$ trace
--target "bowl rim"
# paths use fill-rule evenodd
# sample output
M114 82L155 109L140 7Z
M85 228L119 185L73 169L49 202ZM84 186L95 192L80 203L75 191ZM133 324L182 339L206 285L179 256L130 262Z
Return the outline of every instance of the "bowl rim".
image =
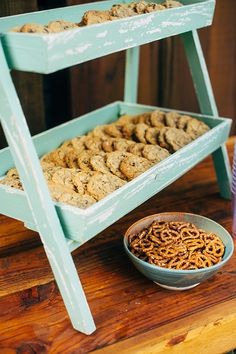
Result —
M192 274L196 274L213 271L218 269L224 265L231 257L234 251L234 243L232 237L228 231L221 225L215 221L211 219L201 215L192 213L182 212L164 212L162 213L152 214L144 217L138 220L131 225L126 231L123 238L123 244L125 249L131 257L135 260L137 260L147 267L153 270L157 270L162 271L165 273L179 274L183 275ZM227 235L230 244L230 248L228 256L223 260L215 265L208 267L199 269L187 270L181 270L166 268L151 264L147 262L140 259L130 252L128 245L128 241L127 237L131 228L140 223L140 221L151 218L164 215L177 215L175 214L187 215L201 218L206 220L216 225L221 228L223 232ZM219 237L221 236L216 235Z

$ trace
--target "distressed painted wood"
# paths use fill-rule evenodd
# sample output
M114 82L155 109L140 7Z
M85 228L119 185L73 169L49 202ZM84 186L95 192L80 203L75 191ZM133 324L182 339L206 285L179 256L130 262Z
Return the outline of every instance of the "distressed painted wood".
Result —
M58 285L62 295L73 325L77 329L87 334L92 333L95 329L94 322L90 310L70 253L68 249L62 228L48 190L30 134L11 78L2 47L0 45L0 106L1 108L0 117L3 129L10 147L13 158L23 183L27 198L27 204L29 208L31 216L36 227L40 234L48 258ZM2 206L5 199L1 199ZM20 209L24 205L19 205Z
M158 164L153 167L135 179L92 206L85 210L79 209L65 204L55 203L57 212L61 222L62 227L66 237L74 240L82 244L130 211L161 190L178 178L205 157L214 151L225 142L228 136L231 122L229 119L215 118L195 114L190 114L195 117L207 123L212 129L208 132ZM47 151L46 144L51 147L51 144L61 143L65 140L84 133L88 131L97 125L106 123L117 119L119 114L137 114L158 108L157 107L117 102L73 120L39 135L34 138L36 149L40 156L42 150ZM24 192L12 189L6 186L0 186L0 196L4 202L0 207L0 212L23 221L33 229L37 230L30 209L27 205L27 200ZM10 153L6 148L0 155L0 164L3 174L9 167L13 167L9 165ZM179 111L182 115L191 113ZM9 164L4 167L4 160ZM159 108L167 112L168 109Z
M192 31L182 35L184 45L194 84L195 89L202 114L206 114L214 116L218 116L218 112L210 80L201 46L198 35L196 31ZM230 170L228 157L226 149L224 145L223 145L213 153L213 160L215 165L215 169L222 197L229 199L231 198L231 192L230 188L231 184L231 174Z
M139 68L140 47L135 47L126 50L126 54L125 73L124 94L124 100L125 102L136 103L137 101L138 90Z
M108 23L104 23L49 35L45 35L14 33L6 32L11 28L28 22L47 23L51 20L63 18L70 21L79 22L84 12L93 9L102 10L109 9L117 0L111 0L50 10L3 18L1 18L0 25L0 30L3 34L3 45L9 67L25 71L30 71L42 73L49 73L80 63L118 51L138 46L139 45L182 33L195 29L209 26L212 22L215 4L215 0L183 0L184 7L170 9L163 11L122 19Z
M5 217L3 227L0 219L0 305L0 353L49 353L82 354L94 352L107 353L149 354L158 353L182 354L203 353L208 354L228 352L236 347L236 273L236 251L225 267L211 279L191 290L179 292L169 291L159 287L144 277L134 268L125 254L122 243L122 236L131 224L144 216L167 211L183 211L201 214L218 222L230 232L232 227L231 202L223 199L219 196L212 158L208 157L171 185L85 244L74 253L74 261L78 270L98 329L89 337L73 330L66 312L43 248L31 246L28 250L25 243L19 244L18 231L21 230L23 241L30 232L24 229L21 223ZM16 240L16 244L8 255L2 256L6 248L1 249L1 239L6 233ZM235 136L226 143L232 159ZM38 237L36 233L31 232L32 237Z

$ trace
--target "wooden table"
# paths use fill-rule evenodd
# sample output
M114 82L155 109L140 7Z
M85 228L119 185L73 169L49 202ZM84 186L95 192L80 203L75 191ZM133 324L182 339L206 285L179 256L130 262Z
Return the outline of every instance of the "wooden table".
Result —
M37 234L24 228L23 223L0 215L0 354L25 353L105 353L149 354L158 353L215 353L222 353L236 348L236 254L231 259L227 265L212 278L191 290L180 292L164 290L142 276L132 265L124 253L121 236L131 223L146 215L166 211L186 211L204 215L217 221L230 231L232 223L231 212L231 202L223 200L219 197L212 161L209 157L179 180L87 243L73 254L98 330L89 337L73 330L56 285L41 243ZM229 154L232 159L233 143L235 139L231 138L228 143Z

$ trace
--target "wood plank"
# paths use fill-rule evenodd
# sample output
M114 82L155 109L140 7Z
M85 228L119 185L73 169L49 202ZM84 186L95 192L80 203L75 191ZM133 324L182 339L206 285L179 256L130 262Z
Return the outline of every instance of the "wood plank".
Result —
M230 231L232 226L231 211L231 202L220 199L211 159L207 159L169 187L103 232L85 244L74 253L74 259L97 325L97 331L89 337L73 330L51 272L42 246L3 257L0 261L1 280L0 287L4 296L0 297L0 352L13 353L21 352L52 353L87 353L92 351L112 353L121 352L135 353L172 352L177 354L182 352L191 353L193 349L201 348L204 353L221 353L231 350L235 346L236 286L236 275L235 271L236 257L235 253L227 265L212 278L192 290L181 292L174 292L162 289L144 277L132 267L124 252L122 244L122 235L129 225L145 215L163 211L190 211L204 215L219 222ZM231 159L234 139L230 139L229 144ZM219 333L223 339L219 341ZM9 225L13 220L9 219Z
M197 348L201 348L201 353L223 353L226 347L233 349L236 347L236 299L223 303L212 308L206 308L201 312L174 322L153 330L147 333L143 333L139 335L139 341L134 337L120 342L120 343L112 345L90 352L96 354L102 354L118 352L124 354L148 354L169 353L173 354L192 353L196 352Z

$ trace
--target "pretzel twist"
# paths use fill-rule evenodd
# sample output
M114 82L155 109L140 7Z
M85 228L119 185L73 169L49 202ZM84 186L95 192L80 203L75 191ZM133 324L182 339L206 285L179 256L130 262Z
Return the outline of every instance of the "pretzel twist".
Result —
M134 255L140 259L154 265L171 269L183 269L188 270L199 269L209 267L220 262L221 261L225 251L225 247L220 238L216 235L197 228L197 226L191 223L183 222L169 222L160 220L162 221L155 221L148 227L140 231L139 233L130 235L128 237L129 248Z

